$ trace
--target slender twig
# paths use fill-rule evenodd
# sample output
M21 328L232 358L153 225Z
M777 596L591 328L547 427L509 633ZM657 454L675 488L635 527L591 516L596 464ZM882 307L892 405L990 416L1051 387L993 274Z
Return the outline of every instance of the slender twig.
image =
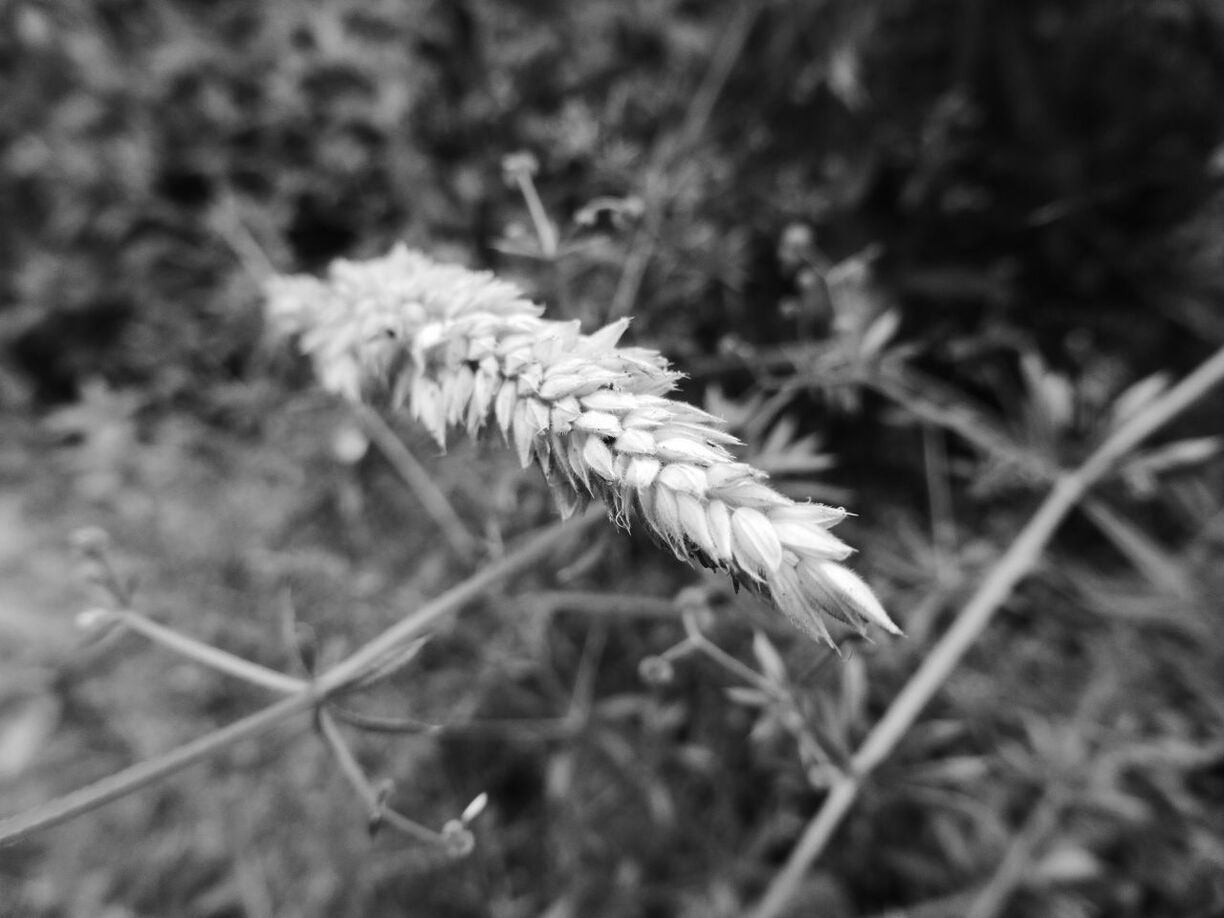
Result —
M785 695L778 687L747 665L725 651L720 647L703 636L695 640L697 650L713 662L757 689L780 701L786 700Z
M710 62L709 66L687 110L685 120L675 142L662 144L655 150L644 181L648 202L643 224L636 232L608 312L608 321L630 313L643 281L665 218L663 200L665 194L675 195L680 192L683 181L664 181L670 166L685 155L704 131L718 98L743 50L756 19L766 5L759 0L748 0L737 5Z
M437 525L457 556L471 560L476 554L480 542L465 525L446 496L391 427L377 411L363 404L354 405L354 410L364 431L420 502L424 510Z
M468 579L387 630L320 677L319 683L325 693L331 695L361 679L370 665L385 658L390 652L420 635L424 630L484 593L502 580L568 544L578 544L582 530L605 517L604 508L596 506L567 523L554 524L536 535L522 547L491 563Z
M113 613L125 627L140 634L148 639L200 664L243 680L247 682L285 694L301 692L308 686L306 682L252 662L194 639L157 623L139 613L129 610L123 610Z
M320 707L317 712L317 724L321 735L336 759L342 773L366 807L371 832L380 825L385 824L404 834L423 842L440 846L445 840L441 834L391 809L386 803L387 793L374 786L365 773L352 750L326 707Z
M368 817L373 825L380 818L383 808L382 794L369 780L348 743L344 738L326 706L318 708L316 714L318 731L336 760L341 772L366 807Z
M354 407L358 420L366 434L421 503L423 508L436 523L456 554L465 559L474 558L480 541L467 529L446 496L378 412L362 403ZM223 218L216 221L215 228L230 247L253 280L261 284L278 273L270 256L255 238L231 200L221 212Z
M1157 587L1182 600L1192 600L1196 593L1192 575L1180 559L1174 557L1149 536L1102 500L1087 498L1082 503L1082 511L1113 543L1138 571Z
M856 799L869 774L889 756L1021 580L1033 570L1059 525L1093 486L1113 469L1117 462L1145 438L1179 414L1224 379L1224 349L1220 350L1174 387L1116 430L1076 471L1060 476L1039 508L917 670L853 757L852 770L838 778L782 869L775 876L761 900L750 913L750 918L775 918L785 910L812 863L819 856Z
M211 227L228 246L251 278L258 284L277 273L273 259L263 244L257 239L240 212L238 200L232 191L226 189L212 214Z
M371 662L359 680L353 683L350 689L365 691L383 682L412 662L428 640L427 636L407 643L403 646L394 648L383 659Z
M1027 878L1039 848L1052 836L1062 820L1069 805L1073 803L1088 777L1089 770L1099 764L1086 757L1075 773L1055 774L1031 809L1023 824L1012 833L1007 849L990 878L973 896L971 903L964 911L965 918L994 918L1004 912L1010 899ZM1072 735L1089 737L1106 701L1116 695L1117 687L1113 679L1089 679L1074 718L1067 728Z
M1030 478L1051 483L1058 478L1059 470L1055 462L1014 441L978 409L962 407L945 408L926 394L930 379L909 369L864 379L863 382L925 421L924 432L936 425L956 433L986 454L1013 465ZM1092 523L1153 583L1181 598L1193 596L1193 589L1180 565L1163 554L1156 545L1137 531L1100 499L1085 496L1079 506ZM942 386L946 402L953 405L958 397ZM937 549L943 543L936 539Z
M526 731L540 738L563 738L579 733L582 724L573 714L552 718L508 718L475 720L463 722L434 723L414 718L369 714L331 704L329 710L336 720L342 721L364 731L388 734L444 735L460 737L518 735Z
M558 249L558 239L556 230L543 205L529 170L517 170L514 174L514 180L527 206L544 258L555 259Z
M137 764L62 797L0 821L0 845L13 843L35 832L55 826L150 785L247 738L261 735L292 716L316 708L321 702L359 682L370 667L385 659L388 655L501 582L567 545L577 544L581 531L603 516L601 509L595 508L567 523L557 523L532 536L525 544L439 596L371 640L305 688L253 714L158 757Z
M692 615L686 613L683 618L688 644L712 661L748 684L778 700L786 700L785 695L780 688L756 671L736 658L708 639L697 624Z
M318 700L309 689L285 698L227 726L214 731L162 755L136 764L75 791L29 810L0 820L0 846L14 843L35 832L55 826L142 789L244 740L267 732L290 717L312 708Z
M948 479L948 463L942 431L929 424L923 424L923 438L924 466L930 512L937 583L947 583L951 578L952 559L956 551L956 530L951 489Z
M332 704L328 709L335 718L365 731L378 733L436 735L449 727L444 724L427 722L416 718L369 714Z

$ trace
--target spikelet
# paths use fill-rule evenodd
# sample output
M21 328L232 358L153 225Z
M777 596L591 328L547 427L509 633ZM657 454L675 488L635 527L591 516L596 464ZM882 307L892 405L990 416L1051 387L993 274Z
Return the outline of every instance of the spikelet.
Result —
M636 517L681 560L722 570L764 594L803 632L832 645L821 612L864 632L869 624L900 633L865 583L841 563L852 550L828 530L846 516L843 509L793 501L766 485L764 473L736 460L728 448L738 444L719 419L691 405L667 398L678 377L656 351L617 346L629 320L620 320L586 336L575 322L549 321L517 288L486 273L438 263L401 245L379 260L334 262L325 281L305 276L276 277L267 284L268 314L273 330L296 337L301 349L312 358L322 386L355 400L379 388L390 392L444 447L447 430L459 426L472 436L495 425L524 466L537 463L549 481L565 517L590 497L602 501L615 521L626 528Z

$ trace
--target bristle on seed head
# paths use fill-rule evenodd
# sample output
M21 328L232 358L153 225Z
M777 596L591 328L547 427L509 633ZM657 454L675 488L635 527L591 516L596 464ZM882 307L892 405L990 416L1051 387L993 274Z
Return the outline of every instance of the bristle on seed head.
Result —
M725 570L737 584L750 584L766 595L804 633L833 645L823 615L842 621L863 633L869 625L900 633L864 581L841 564L852 550L827 530L845 517L845 510L792 500L764 484L765 474L736 460L728 448L737 444L719 418L666 396L679 378L657 351L617 346L629 323L621 319L587 336L574 322L550 321L518 288L489 274L439 262L402 246L373 261L335 261L324 280L302 275L275 277L267 285L267 313L273 330L296 339L325 388L356 401L379 389L391 392L443 447L448 429L459 427L472 436L494 424L524 464L540 466L567 515L585 499L600 499L618 525L637 518L682 561Z

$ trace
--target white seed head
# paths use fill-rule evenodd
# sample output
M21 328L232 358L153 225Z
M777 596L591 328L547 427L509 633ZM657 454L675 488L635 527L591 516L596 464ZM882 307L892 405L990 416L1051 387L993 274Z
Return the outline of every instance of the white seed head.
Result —
M862 580L839 564L852 550L827 531L847 515L843 509L793 501L767 485L764 473L735 459L728 449L739 443L718 417L667 397L679 378L655 350L617 346L629 322L622 319L586 336L576 322L551 322L512 285L462 267L438 263L401 245L384 257L367 262L337 261L324 281L302 276L274 278L267 286L269 323L312 357L320 383L347 398L363 398L380 387L402 402L443 447L448 429L458 427L474 436L492 420L525 466L535 461L545 474L564 514L589 498L602 500L618 524L637 518L680 559L719 568L768 595L796 626L816 639L833 643L820 615L827 614L861 630L869 624L900 633Z

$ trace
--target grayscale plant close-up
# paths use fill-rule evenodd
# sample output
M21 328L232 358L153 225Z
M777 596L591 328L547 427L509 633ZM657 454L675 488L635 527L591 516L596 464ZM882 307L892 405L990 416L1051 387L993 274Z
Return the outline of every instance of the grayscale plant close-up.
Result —
M9 0L0 10L0 918L1207 918L1224 912L1224 149L1224 5L1217 0L758 0L565 0L316 0Z

